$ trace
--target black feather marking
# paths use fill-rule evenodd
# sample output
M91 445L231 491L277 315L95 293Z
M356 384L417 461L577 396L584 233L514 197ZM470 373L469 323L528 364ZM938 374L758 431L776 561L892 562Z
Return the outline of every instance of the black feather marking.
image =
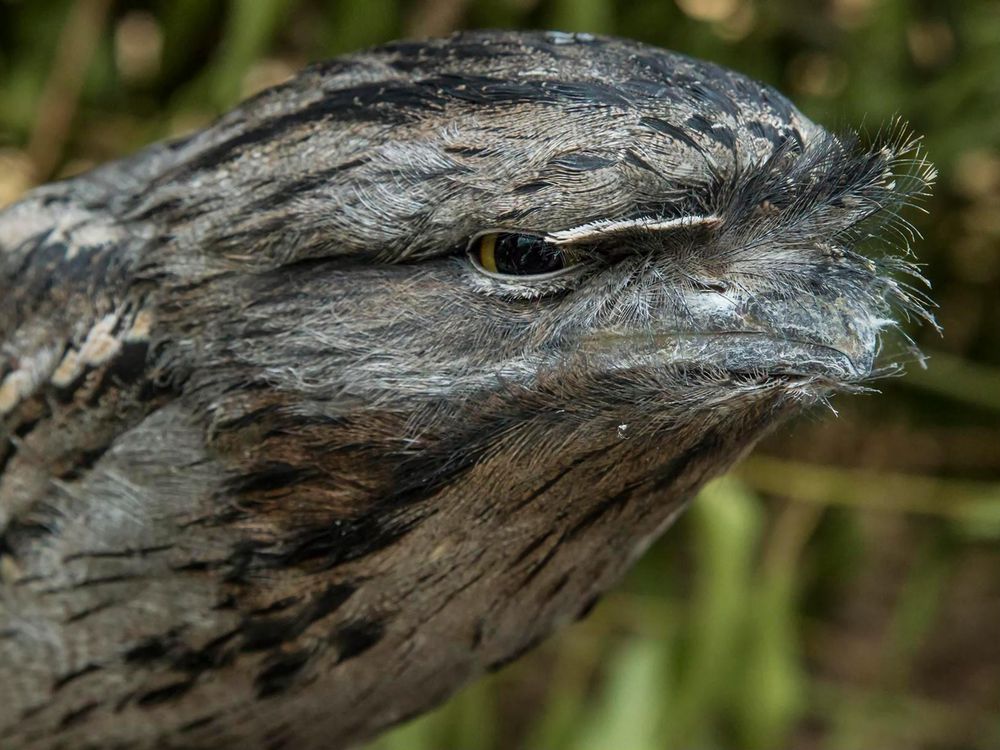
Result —
M384 623L377 620L366 620L358 619L347 623L339 627L330 639L337 650L339 663L360 655L371 648L380 641L384 634Z
M292 685L296 677L308 663L311 654L304 649L283 654L270 662L255 678L255 685L258 698L268 697L285 691Z
M101 704L97 701L90 701L83 705L64 714L59 722L59 728L63 730L68 728L84 719L90 713Z
M615 163L614 160L594 154L584 153L573 153L562 155L551 160L550 165L574 171L579 171L583 172L595 170L611 166Z
M689 146L693 149L700 152L702 150L698 143L692 139L690 135L680 128L659 118L651 117L644 117L639 121L642 125L655 131L666 135Z
M243 624L241 650L246 651L265 650L296 639L312 624L330 615L352 596L356 590L353 586L345 584L335 584L328 587L297 612L287 617L268 617L252 616Z
M174 682L159 688L148 691L140 695L136 700L137 705L144 707L150 707L174 700L178 699L192 688L195 682L193 678L189 678Z

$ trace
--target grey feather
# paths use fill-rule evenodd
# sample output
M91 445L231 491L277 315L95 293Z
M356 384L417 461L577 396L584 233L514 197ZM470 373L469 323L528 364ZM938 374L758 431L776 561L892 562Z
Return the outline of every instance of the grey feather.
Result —
M622 40L541 33L469 33L438 41L393 44L315 66L182 141L156 146L67 182L40 188L0 215L0 743L4 748L347 747L436 704L464 682L507 662L589 607L669 523L706 480L724 471L780 420L842 391L860 389L879 369L875 354L901 314L930 319L906 257L907 228L898 210L927 190L934 172L899 125L863 144L812 124L776 91L718 66ZM465 254L472 238L497 231L532 233L571 246L576 266L544 279L484 275Z

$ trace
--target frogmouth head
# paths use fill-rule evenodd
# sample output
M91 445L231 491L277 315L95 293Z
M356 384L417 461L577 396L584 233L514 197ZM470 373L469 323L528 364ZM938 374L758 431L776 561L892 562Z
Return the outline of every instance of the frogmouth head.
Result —
M176 166L159 176L132 215L167 217L175 245L194 247L205 279L221 278L216 299L241 301L231 314L208 310L221 321L209 344L267 388L305 398L296 409L334 415L372 410L406 416L394 437L406 450L435 449L435 434L444 438L449 450L481 443L483 435L508 433L541 412L652 433L749 409L802 405L871 378L881 335L900 314L927 317L924 297L905 280L915 272L903 258L910 229L897 210L924 192L934 173L900 126L862 143L858 137L836 137L808 120L779 93L723 69L647 48L583 36L466 34L439 43L393 45L319 68L265 95L182 146ZM159 272L190 274L190 261L159 256L154 260Z

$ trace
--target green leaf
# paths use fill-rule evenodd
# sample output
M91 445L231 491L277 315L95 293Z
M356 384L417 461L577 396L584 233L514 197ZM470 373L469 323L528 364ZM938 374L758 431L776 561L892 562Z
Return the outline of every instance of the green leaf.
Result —
M607 750L620 748L624 750L658 750L662 747L661 730L664 714L669 708L669 682L668 663L669 645L666 640L635 637L627 641L610 660L608 675L595 709L585 720L581 730L572 746L576 750Z
M760 501L735 479L722 479L707 485L689 510L693 531L692 547L694 552L695 580L689 628L691 636L683 654L684 659L675 702L670 708L672 747L690 747L692 742L705 736L731 685L733 660L737 659L750 602L755 552L759 544L763 520L763 512Z

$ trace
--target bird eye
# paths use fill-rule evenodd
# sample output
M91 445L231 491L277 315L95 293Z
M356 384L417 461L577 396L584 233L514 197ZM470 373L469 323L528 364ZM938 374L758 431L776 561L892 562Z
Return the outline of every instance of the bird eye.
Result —
M564 249L542 237L528 234L510 233L487 233L475 238L470 246L469 253L475 265L488 273L507 276L537 277L557 273L571 265Z

